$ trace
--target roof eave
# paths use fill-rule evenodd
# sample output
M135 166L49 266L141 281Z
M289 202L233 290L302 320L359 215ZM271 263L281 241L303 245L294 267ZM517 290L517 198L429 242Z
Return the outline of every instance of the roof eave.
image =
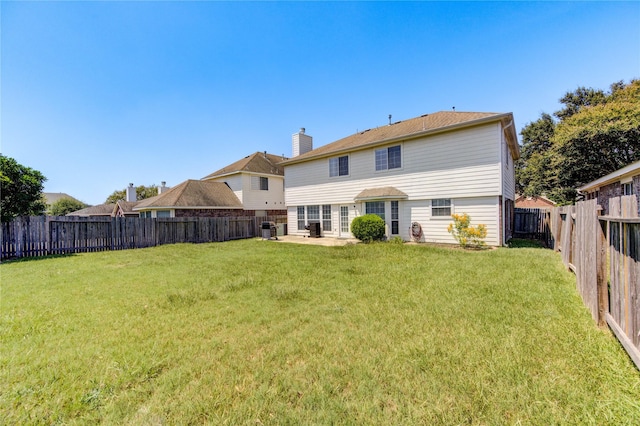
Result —
M404 200L408 198L408 196L406 195L384 195L380 196L370 196L358 197L354 198L355 203L356 202L369 201L374 201L395 200Z
M375 146L379 146L407 140L416 139L425 136L429 136L484 124L499 121L503 122L507 118L512 118L512 113L504 113L464 122L436 128L423 130L418 132L381 140L367 143L356 147L346 148L300 159L294 158L278 163L285 167L291 165L319 159L331 157L344 153L353 152L364 150Z
M230 206L149 206L145 207L141 207L132 209L135 211L158 210L174 210L181 209L179 210L196 209L233 209L242 210L243 208L242 206L238 206L234 207Z
M613 183L628 176L626 175L635 176L635 172L640 173L640 161L628 165L614 172L604 176L581 187L577 188L577 192L587 191L608 184Z

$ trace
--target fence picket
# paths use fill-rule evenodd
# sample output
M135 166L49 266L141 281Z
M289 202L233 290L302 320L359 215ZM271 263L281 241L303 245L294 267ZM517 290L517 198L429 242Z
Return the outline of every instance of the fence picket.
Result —
M266 220L283 223L287 220L286 216L263 217L207 218L110 218L96 218L41 216L34 217L20 217L9 223L1 223L1 259L42 256L46 255L149 247L163 244L184 243L221 242L235 239L258 237L259 223Z
M594 319L600 324L607 323L639 369L640 368L640 222L636 195L613 198L609 200L609 216L598 216L600 210L595 200L580 202L575 206L556 208L551 211L553 240L562 242L556 248L560 250L563 263L576 274L576 287ZM609 256L609 270L605 268L607 251ZM556 216L559 223L554 223ZM606 231L606 237L602 231Z

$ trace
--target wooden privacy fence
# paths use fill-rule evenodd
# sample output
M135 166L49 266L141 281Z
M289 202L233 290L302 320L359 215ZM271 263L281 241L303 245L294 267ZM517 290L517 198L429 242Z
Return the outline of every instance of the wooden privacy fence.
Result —
M608 324L635 364L640 370L640 223L636 195L614 198L610 200L608 216L599 216L600 209L595 200L580 202L575 205L551 209L551 228L556 250L560 251L564 265L575 272L577 289L593 318L601 325Z
M514 237L519 238L537 239L542 241L549 247L553 247L553 243L550 225L551 223L551 209L547 208L514 208Z
M186 243L222 242L236 239L251 238L260 235L262 221L271 221L277 224L286 224L287 216L216 218L205 217L171 218L99 218L35 216L19 218L9 223L2 223L1 259L44 256L58 254L139 248L167 244Z

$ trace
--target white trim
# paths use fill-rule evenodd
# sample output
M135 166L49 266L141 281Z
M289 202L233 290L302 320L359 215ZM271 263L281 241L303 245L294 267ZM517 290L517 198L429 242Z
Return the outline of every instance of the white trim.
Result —
M640 175L640 160L627 166L607 175L606 175L599 179L593 181L583 186L578 188L578 192L589 191L593 190L594 187L599 186L604 186L608 184L617 182L628 174L631 174L632 177L636 175Z

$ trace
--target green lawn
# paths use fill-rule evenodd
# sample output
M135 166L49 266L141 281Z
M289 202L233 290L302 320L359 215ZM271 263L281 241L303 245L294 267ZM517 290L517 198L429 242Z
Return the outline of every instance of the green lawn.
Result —
M612 335L594 324L575 291L575 276L563 270L559 255L536 247L473 251L415 245L384 244L326 247L295 245L255 239L225 243L169 246L5 263L0 268L2 289L0 303L0 424L488 424L640 424L640 375Z

